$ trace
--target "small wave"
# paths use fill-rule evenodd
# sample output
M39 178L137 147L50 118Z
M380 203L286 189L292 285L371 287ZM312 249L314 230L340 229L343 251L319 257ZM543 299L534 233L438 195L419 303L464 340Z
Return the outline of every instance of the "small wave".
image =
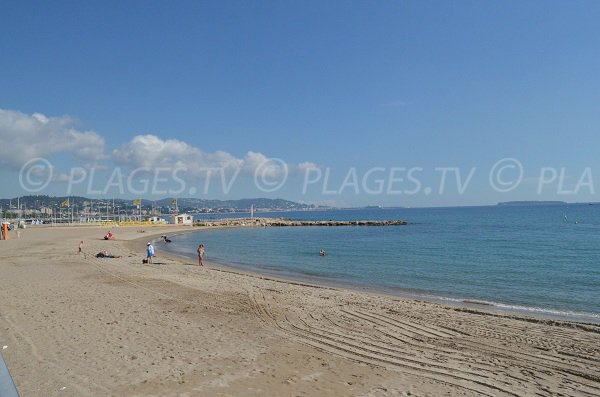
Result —
M459 304L485 306L511 312L530 313L544 316L579 319L583 318L592 319L596 321L600 321L600 313L582 312L536 307L532 306L516 305L490 301L473 299L456 298L430 295L422 295L423 298L432 299L444 302L449 302Z
M568 311L536 307L532 307L517 305L512 305L500 303L494 303L491 305L502 309L520 311L536 313L562 317L585 317L597 319L600 319L600 314L595 313Z
M484 306L493 306L495 305L491 302L475 300L466 299L461 301L468 304L472 304Z

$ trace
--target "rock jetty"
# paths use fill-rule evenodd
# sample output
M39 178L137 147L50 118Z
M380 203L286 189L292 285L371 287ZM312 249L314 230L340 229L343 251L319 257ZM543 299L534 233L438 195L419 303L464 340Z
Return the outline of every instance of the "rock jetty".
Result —
M195 226L215 227L234 226L263 227L282 227L305 226L327 226L331 227L338 226L396 226L409 224L403 220L371 220L341 221L334 220L322 221L300 220L292 220L285 218L229 218L231 219L207 220L198 220L194 222Z

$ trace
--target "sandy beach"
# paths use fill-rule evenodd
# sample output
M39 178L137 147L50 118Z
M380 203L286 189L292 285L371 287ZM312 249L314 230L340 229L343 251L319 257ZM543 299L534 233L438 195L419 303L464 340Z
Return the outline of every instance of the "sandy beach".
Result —
M155 264L142 264L146 242L163 234L171 235L190 228L164 227L114 227L115 241L102 241L106 227L35 227L22 230L20 238L0 242L0 346L6 345L3 356L21 396L455 396L600 396L600 326L487 312L483 309L453 307L350 290L307 285L237 272L211 263L202 268L194 261L166 255L157 242ZM99 259L92 255L105 249L121 258ZM85 255L77 254L78 241L84 240Z

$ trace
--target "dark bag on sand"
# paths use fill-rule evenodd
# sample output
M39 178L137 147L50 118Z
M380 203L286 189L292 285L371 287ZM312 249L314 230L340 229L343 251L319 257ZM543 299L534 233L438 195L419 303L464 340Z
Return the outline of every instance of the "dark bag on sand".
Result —
M143 259L142 262L143 264L147 264L148 262L148 260L147 259Z

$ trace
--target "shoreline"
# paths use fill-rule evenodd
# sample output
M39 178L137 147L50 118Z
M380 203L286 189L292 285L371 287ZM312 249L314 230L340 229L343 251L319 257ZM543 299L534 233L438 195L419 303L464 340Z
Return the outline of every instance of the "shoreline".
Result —
M304 276L300 274L281 274L263 269L252 267L248 269L240 265L209 260L204 266L210 266L216 270L224 271L234 274L296 285L337 290L345 290L397 299L420 301L446 306L450 308L464 310L495 316L499 315L508 318L539 321L561 321L567 323L576 323L584 325L600 326L600 313L566 311L557 309L489 301L470 298L462 298L450 296L438 295L425 291L421 293L408 291L400 288L384 287L325 279L312 276ZM144 234L133 240L124 241L124 245L134 251L145 252L146 241L152 241L156 249L161 236L172 230L168 236L173 236L198 232L210 232L210 230L255 228L260 227L255 224L241 224L237 222L230 224L226 221L247 221L246 217L220 220L218 225L187 225L183 226L167 224L123 226L117 226L116 231L120 228L149 228L149 230L160 228L161 232ZM162 249L160 253L175 261L183 263L185 259L193 261L197 258L192 254L186 255ZM113 226L83 225L61 225L60 228L109 228ZM32 228L56 228L50 225L36 225ZM307 226L292 225L291 227L311 227ZM256 222L260 222L260 218L255 218Z
M520 305L511 305L500 302L479 301L475 299L463 298L457 298L423 292L422 294L403 290L359 284L348 282L320 279L314 277L291 274L278 274L258 269L245 269L242 264L238 266L222 262L206 261L206 264L217 270L224 271L240 275L278 282L317 288L336 290L346 290L360 293L377 295L394 299L410 300L420 302L426 302L461 310L469 310L485 315L498 316L529 321L555 321L588 325L600 326L600 315L593 313L566 312L555 309L542 308ZM193 255L186 255L167 252L169 256L175 260L183 261L187 260L194 261Z
M600 325L600 313L584 312L576 312L544 307L529 306L522 304L516 304L440 295L427 291L417 292L396 288L339 281L294 273L287 273L271 271L248 265L249 268L244 268L244 264L234 264L216 261L207 261L207 265L238 274L282 282L286 282L315 287L342 290L347 290L395 298L427 302L492 315L500 315L510 318L534 319L541 321L562 321L568 323L577 323L587 325ZM236 225L204 226L176 234L187 234L200 231L207 232L214 229L233 228L253 228L259 226L251 225ZM174 258L192 260L196 259L193 254L176 253L167 249L160 252L167 252Z
M410 299L398 299L369 292L315 286L225 270L211 262L201 268L158 249L155 265L142 265L146 243L164 234L197 231L189 227L151 227L141 234L133 228L115 228L116 241L101 240L106 228L27 228L18 239L0 242L1 277L0 282L0 344L9 346L2 352L21 396L96 396L101 395L158 396L208 395L221 396L268 396L297 395L341 396L462 395L468 396L565 395L579 396L600 395L600 326L520 317L510 317ZM121 258L99 260L92 255L105 248ZM85 240L85 256L76 254L78 240Z

